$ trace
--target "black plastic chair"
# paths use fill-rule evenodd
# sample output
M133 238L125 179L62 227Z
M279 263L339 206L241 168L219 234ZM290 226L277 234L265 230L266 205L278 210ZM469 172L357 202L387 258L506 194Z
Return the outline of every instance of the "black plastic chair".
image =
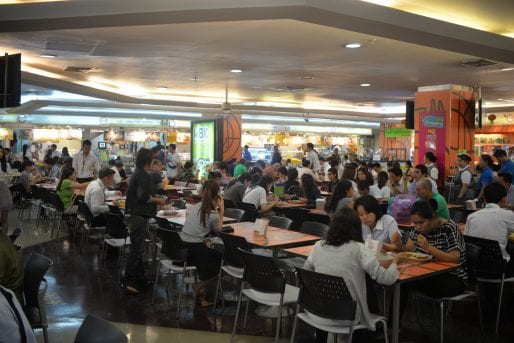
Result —
M283 307L297 302L299 289L290 285L286 285L286 279L274 261L272 257L261 256L239 249L242 255L245 267L240 291L235 319L232 334L232 341L234 341L237 324L243 295L249 299L246 305L246 309L243 327L246 327L247 316L249 304L251 300L270 306L278 306L281 315ZM280 330L283 316L279 315L276 328L275 342L278 342Z
M116 327L110 323L104 320L91 315L87 315L80 327L75 338L74 343L125 343L129 341L126 335Z
M286 217L280 216L272 216L269 221L268 225L271 226L280 228L284 229L288 229L290 228L293 221L290 219Z
M65 210L64 206L60 198L57 193L52 192L48 194L48 201L51 207L45 208L53 215L53 221L51 233L51 238L56 228L56 238L58 238L60 232L61 226L63 219L68 223L69 223L70 216L63 215Z
M348 341L352 341L353 331L361 329L367 329L364 325L355 321L357 307L357 303L352 297L343 278L331 275L328 275L297 268L299 283L300 281L300 292L298 300L297 311L294 322L290 342L294 342L298 319L318 329L334 334L345 334L349 336ZM336 321L342 321L341 325L321 325L312 319L306 311L317 316ZM387 322L386 318L375 314L371 314L373 323L382 322L385 337L387 337ZM347 325L343 325L343 321L347 321Z
M42 329L45 343L48 343L48 326L44 301L44 294L46 293L47 283L44 277L49 268L53 265L53 261L42 255L36 254L32 254L29 258L25 265L24 270L23 295L24 295L24 311L33 329ZM41 288L41 283L44 283L44 287Z
M221 280L223 272L238 280L242 280L244 269L244 262L239 249L247 251L252 251L245 238L220 232L222 233L219 234L224 244L224 252L218 276L217 285L213 309L213 313L215 313L219 292L221 292L222 306L224 310L225 306L221 284Z
M172 200L172 206L178 209L185 209L186 207L187 202L185 200L181 199L176 199L178 200Z
M108 206L110 213L120 216L123 220L125 216L123 212L119 207L111 205L108 205Z
M258 211L254 204L246 203L243 202L238 204L238 208L243 210L246 212L241 220L243 222L255 222L256 219L260 216Z
M232 208L236 208L236 206L232 200L224 198L224 207L225 209Z
M322 237L326 237L327 234L329 230L329 225L323 223L307 221L304 221L301 226L299 231L302 233L314 235Z
M234 208L225 208L224 211L224 217L232 218L233 219L237 222L240 222L244 216L245 212L245 211L240 209Z
M101 231L101 238L103 238L106 228L105 226L94 226L94 217L89 207L85 202L80 200L78 203L78 211L77 218L83 221L83 232L81 237L80 246L84 252L87 248L88 241L90 237L90 231L94 230Z
M464 238L466 243L470 243L480 247L480 253L476 268L477 283L488 283L499 284L500 286L498 297L498 306L495 325L495 334L497 334L499 327L504 286L505 282L510 283L514 283L514 277L505 278L505 275L507 262L504 259L498 241L465 235Z
M168 281L166 289L168 294L171 273L172 274L182 274L182 281L180 286L177 307L176 318L179 317L182 291L184 284L191 284L197 282L196 266L188 266L187 261L189 250L185 243L182 240L178 232L174 231L159 229L159 233L162 239L162 247L161 252L167 259L160 260L157 266L156 274L152 296L151 304L153 305L156 293L161 266L164 267L168 275ZM194 274L192 278L186 279L187 275L192 273Z

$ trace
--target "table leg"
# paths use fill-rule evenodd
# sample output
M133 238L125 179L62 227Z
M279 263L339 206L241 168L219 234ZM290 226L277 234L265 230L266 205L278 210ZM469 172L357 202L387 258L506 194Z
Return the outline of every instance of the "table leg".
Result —
M400 284L401 283L397 282L394 284L393 291L393 307L392 330L392 343L398 343L399 341L399 333L400 299Z

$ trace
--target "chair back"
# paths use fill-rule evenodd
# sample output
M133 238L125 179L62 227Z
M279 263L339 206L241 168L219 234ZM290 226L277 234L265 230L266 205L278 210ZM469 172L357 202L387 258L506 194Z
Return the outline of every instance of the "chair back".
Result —
M108 205L109 210L111 214L114 214L119 216L121 217L123 221L124 215L124 214L122 210L116 206L110 205Z
M64 205L58 194L53 192L49 192L48 197L49 195L49 201L50 205L54 207L58 212L64 212Z
M236 206L232 200L224 198L224 208L227 209L232 208L236 208Z
M244 216L245 212L245 211L241 209L231 208L225 208L224 211L224 216L230 218L234 219L238 222L240 222Z
M170 231L174 229L174 228L168 220L164 218L158 217L157 216L153 218L155 219L157 224L160 229L168 230Z
M44 189L41 187L35 185L31 185L31 191L33 200L34 199L38 199L42 200L43 199Z
M285 277L276 264L272 257L257 255L239 248L240 251L243 258L245 270L244 273L243 280L247 282L251 288L261 292L270 293L284 293L286 281Z
M481 249L480 247L474 244L467 242L466 243L466 263L468 278L468 282L471 284L475 284L476 280L476 270L478 263L479 258Z
M178 232L174 231L159 229L160 236L162 240L162 247L161 252L168 258L175 261L180 261L184 262L187 261L188 253L188 248L181 239Z
M498 241L465 235L464 238L465 242L473 244L480 248L480 252L476 267L476 273L481 276L492 277L499 277L505 272L506 266L506 262L503 257Z
M116 327L108 322L99 318L89 315L87 315L79 329L75 338L74 343L124 343L128 342L127 336Z
M272 216L269 221L268 225L271 226L280 228L285 229L289 229L293 221L290 219L286 217L280 216Z
M246 222L255 222L255 220L259 217L259 213L257 209L254 204L246 203L242 202L238 204L238 208L243 210L246 212L245 213L241 221Z
M352 297L343 278L311 271L305 270L301 268L296 268L300 285L300 290L298 303L305 310L313 314L323 317L336 320L345 320L354 321L357 307L357 303Z
M177 208L180 209L185 209L186 207L187 202L184 200L182 199L172 200L172 206Z
M39 308L38 297L39 289L42 281L48 269L53 265L53 261L46 257L42 255L36 254L32 254L29 258L25 265L24 270L23 293L24 294L25 306L26 309L31 308Z
M84 201L80 200L78 202L78 214L82 214L84 216L85 220L85 222L89 225L92 223L93 219L93 215L89 207Z
M128 234L128 230L122 219L119 215L111 213L103 213L104 218L105 218L107 234L112 238L119 239L125 239Z
M329 225L323 223L307 221L304 221L301 226L299 231L302 233L314 235L322 237L326 237L327 234L329 230Z
M251 250L245 238L243 237L233 235L220 232L222 233L219 234L224 244L224 254L223 258L224 260L224 264L239 268L244 268L244 262L243 258L239 249L247 251L251 251Z

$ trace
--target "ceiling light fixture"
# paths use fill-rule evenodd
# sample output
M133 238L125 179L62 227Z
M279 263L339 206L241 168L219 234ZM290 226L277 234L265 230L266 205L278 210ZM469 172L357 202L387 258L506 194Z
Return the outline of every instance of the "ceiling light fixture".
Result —
M501 68L502 71L509 71L514 70L514 67L508 67L504 68Z
M368 87L372 85L369 83L361 83L360 86L363 87Z
M344 46L347 48L353 49L357 48L360 48L362 45L359 43L349 43Z
M47 58L55 58L58 56L51 54L41 54L40 57Z
M160 91L166 91L168 88L169 87L163 86L159 86L157 89Z
M240 69L233 69L229 72L234 73L240 73L243 71Z

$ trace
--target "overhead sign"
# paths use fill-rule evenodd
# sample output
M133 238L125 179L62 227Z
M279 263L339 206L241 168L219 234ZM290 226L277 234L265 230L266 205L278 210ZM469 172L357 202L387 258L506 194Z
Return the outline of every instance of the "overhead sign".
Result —
M414 134L414 130L405 128L385 128L385 137L387 138L391 138L406 137L411 136Z

